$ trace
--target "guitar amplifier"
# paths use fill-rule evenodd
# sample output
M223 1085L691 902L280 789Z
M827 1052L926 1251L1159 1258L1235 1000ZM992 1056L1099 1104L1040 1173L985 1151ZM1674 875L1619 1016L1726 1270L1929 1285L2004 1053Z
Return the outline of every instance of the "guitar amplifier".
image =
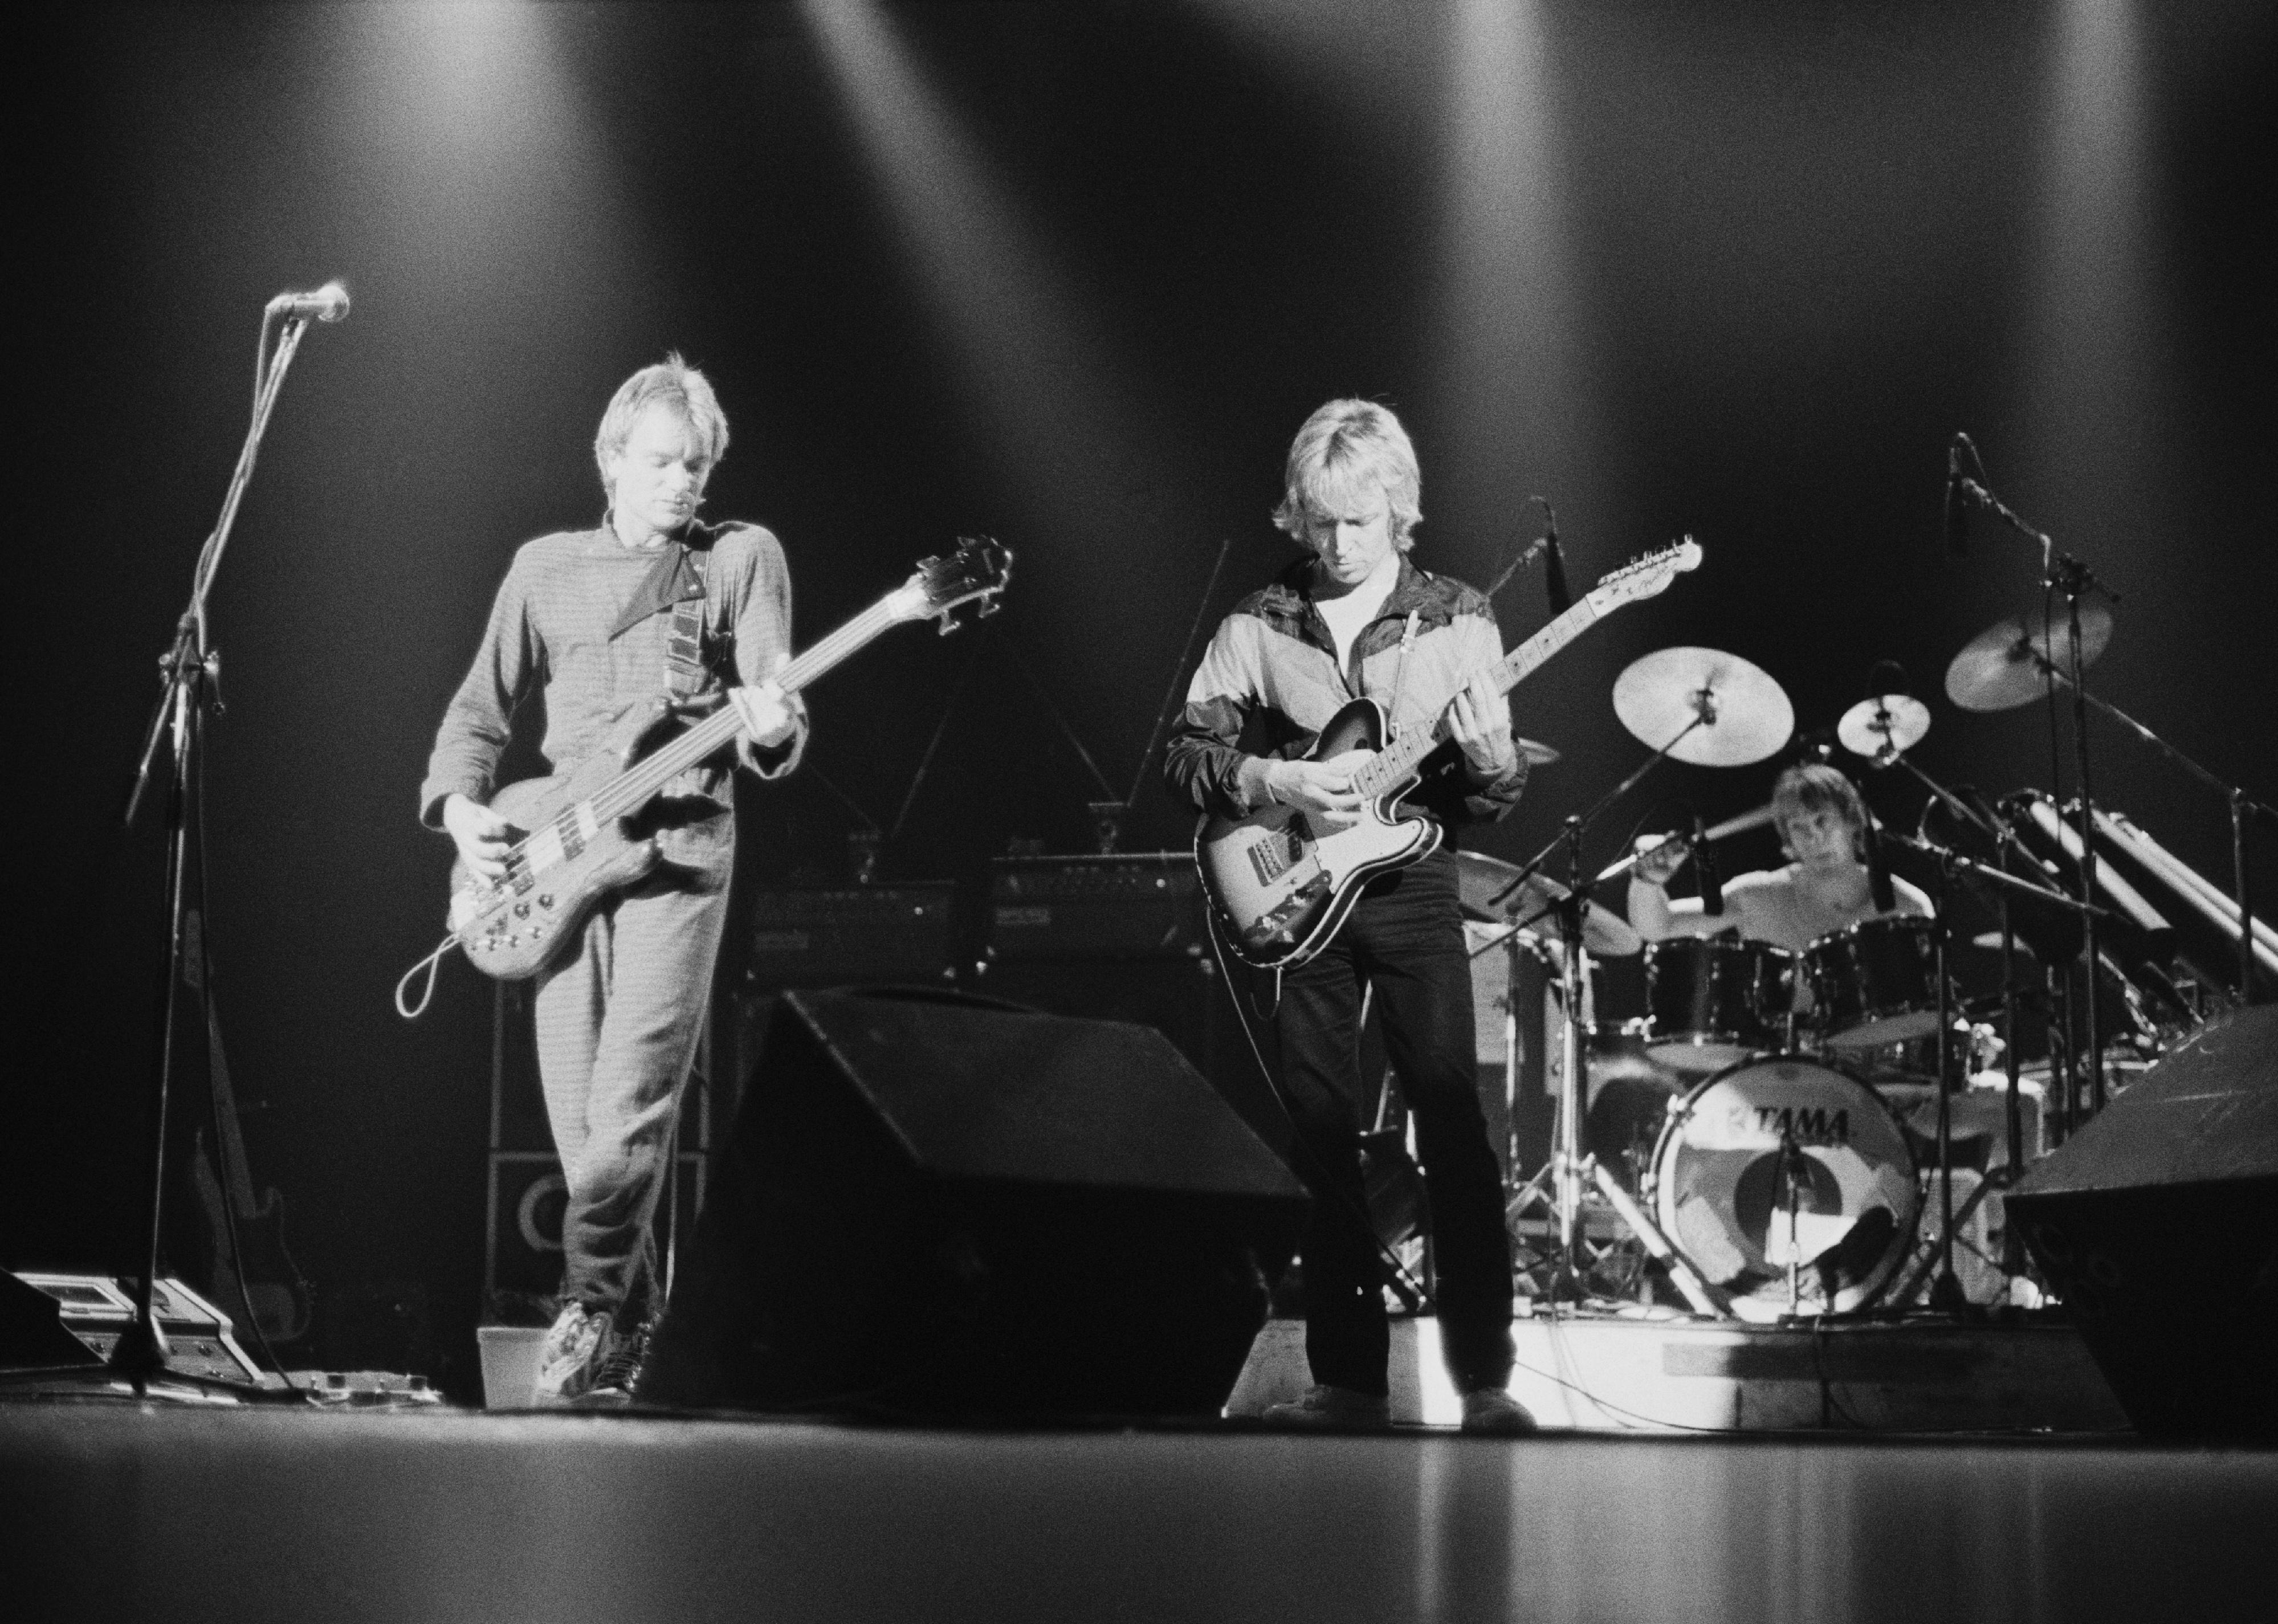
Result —
M177 1278L160 1277L154 1296L154 1311L168 1345L166 1368L170 1372L256 1385L261 1384L260 1370L234 1339L233 1320ZM134 1315L133 1283L94 1275L26 1272L14 1277L55 1300L59 1326L92 1354L89 1365L106 1360Z
M753 992L856 984L928 983L944 980L951 974L950 930L955 886L951 881L897 885L765 890L754 897L746 985Z
M1101 856L1001 858L993 863L987 957L1006 963L1086 959L1155 959L1202 957L1209 952L1200 881L1189 852L1164 852Z
M490 1156L488 1231L485 1280L486 1294L550 1299L559 1292L563 1269L562 1224L567 1203L566 1181L553 1153L495 1152ZM674 1234L689 1237L701 1204L707 1158L684 1150L676 1155L670 1219L661 1209L657 1239L661 1255Z

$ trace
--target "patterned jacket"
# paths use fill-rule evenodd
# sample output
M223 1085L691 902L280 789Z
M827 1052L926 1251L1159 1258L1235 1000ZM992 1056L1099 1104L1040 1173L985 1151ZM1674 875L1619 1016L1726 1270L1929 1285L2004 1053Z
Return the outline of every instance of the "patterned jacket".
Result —
M1339 670L1332 636L1307 591L1313 560L1303 558L1241 604L1220 623L1191 684L1182 717L1167 746L1164 771L1173 791L1202 811L1242 817L1267 804L1264 782L1267 759L1304 757L1335 713L1357 697L1377 699L1391 716L1395 736L1431 727L1469 678L1504 653L1490 602L1464 583L1421 570L1403 555L1397 582L1374 619L1355 637L1349 670ZM1502 818L1520 797L1528 768L1523 754L1507 776L1480 785L1454 742L1446 740L1420 764L1420 782L1406 801L1450 828Z

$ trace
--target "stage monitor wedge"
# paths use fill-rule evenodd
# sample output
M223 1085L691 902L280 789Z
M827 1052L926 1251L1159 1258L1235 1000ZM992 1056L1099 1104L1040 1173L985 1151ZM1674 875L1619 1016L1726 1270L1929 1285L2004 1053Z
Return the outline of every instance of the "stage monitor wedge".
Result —
M2009 1210L2137 1429L2150 1437L2267 1441L2278 1434L2278 1005L2237 1010L2184 1041L2022 1180L2008 1196Z
M944 995L786 993L761 1019L757 1055L733 1130L715 1146L704 1208L637 1396L645 1404L919 1416L1200 1416L1216 1414L1238 1376L1303 1224L1307 1199L1295 1177L1159 1033L1137 1025L1040 1015Z

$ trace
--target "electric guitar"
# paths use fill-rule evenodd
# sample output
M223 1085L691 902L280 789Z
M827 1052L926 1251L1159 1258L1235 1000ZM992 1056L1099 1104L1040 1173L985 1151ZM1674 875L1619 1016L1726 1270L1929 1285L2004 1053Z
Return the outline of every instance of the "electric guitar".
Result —
M615 720L600 750L564 773L508 785L489 804L522 834L506 858L506 873L495 882L477 878L460 862L455 863L447 927L472 964L498 980L533 977L560 956L597 901L646 877L661 861L656 840L633 833L630 822L677 776L736 742L744 728L732 704L676 734L671 698L661 696L631 705ZM793 660L772 680L787 695L798 692L897 624L937 617L945 634L953 628L952 611L977 599L990 614L1009 578L1012 553L990 538L962 538L954 555L922 560L907 582Z
M1398 804L1418 782L1418 764L1451 733L1448 713L1387 746L1387 720L1377 701L1363 698L1343 705L1323 728L1307 760L1324 761L1356 751L1371 753L1351 777L1363 805L1357 823L1318 834L1300 810L1276 804L1237 820L1206 813L1196 828L1195 856L1204 888L1235 955L1257 968L1294 968L1322 950L1343 922L1366 884L1380 874L1413 864L1438 848L1442 832L1432 818ZM1508 654L1494 668L1498 691L1509 691L1613 608L1654 597L1701 561L1701 547L1688 536L1676 545L1635 560L1605 576L1590 592Z

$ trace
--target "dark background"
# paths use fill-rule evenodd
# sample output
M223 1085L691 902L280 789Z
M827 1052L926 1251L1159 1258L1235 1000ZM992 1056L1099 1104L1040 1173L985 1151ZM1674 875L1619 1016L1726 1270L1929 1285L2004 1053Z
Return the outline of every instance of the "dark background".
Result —
M735 430L708 510L770 523L791 550L802 644L861 608L961 531L994 532L1019 554L1006 613L952 640L901 629L818 688L811 773L746 798L745 881L838 873L852 811L891 826L946 707L937 761L884 853L884 878L978 877L1014 836L1081 851L1096 785L1043 696L1120 793L1132 779L1224 540L1212 618L1290 556L1267 522L1288 436L1324 398L1364 393L1404 413L1426 474L1418 561L1484 584L1538 528L1527 495L1553 499L1576 585L1689 531L1707 566L1593 632L1517 693L1519 729L1566 752L1481 848L1518 858L1642 759L1607 698L1627 661L1670 643L1730 649L1778 677L1806 728L1831 727L1883 657L1902 661L1937 718L1919 760L1995 793L2051 781L2040 713L1961 713L1938 689L1955 649L2036 599L2034 555L1983 522L1961 559L1938 542L1945 441L1972 431L1999 492L2122 594L2119 634L2091 685L2264 800L2274 800L2273 123L2278 15L2260 4L1498 6L1221 0L1206 5L76 7L24 45L16 142L19 406L14 943L1 1263L131 1269L161 919L154 829L118 820L162 651L243 434L259 308L276 291L345 278L354 316L310 334L285 393L211 605L228 709L210 736L206 823L217 984L258 1179L283 1190L301 1263L338 1300L414 1281L428 1294L437 1370L466 1387L481 1268L490 986L455 961L417 1025L392 1012L392 983L440 934L447 843L413 821L424 754L514 546L599 515L590 440L615 384L672 347L710 371ZM2221 802L2101 721L2091 725L2098 796L2227 884ZM1741 770L1670 767L1593 832L1601 862L1659 795L1693 797L1711 819L1761 802L1777 763ZM1188 824L1148 771L1126 848L1181 846ZM1545 618L1540 576L1519 576L1497 600L1508 642ZM334 1368L385 1356L343 1330L317 1353ZM1920 792L1876 778L1877 809L1910 823ZM2278 905L2278 842L2261 839L2259 908ZM1727 866L1775 860L1756 835Z

